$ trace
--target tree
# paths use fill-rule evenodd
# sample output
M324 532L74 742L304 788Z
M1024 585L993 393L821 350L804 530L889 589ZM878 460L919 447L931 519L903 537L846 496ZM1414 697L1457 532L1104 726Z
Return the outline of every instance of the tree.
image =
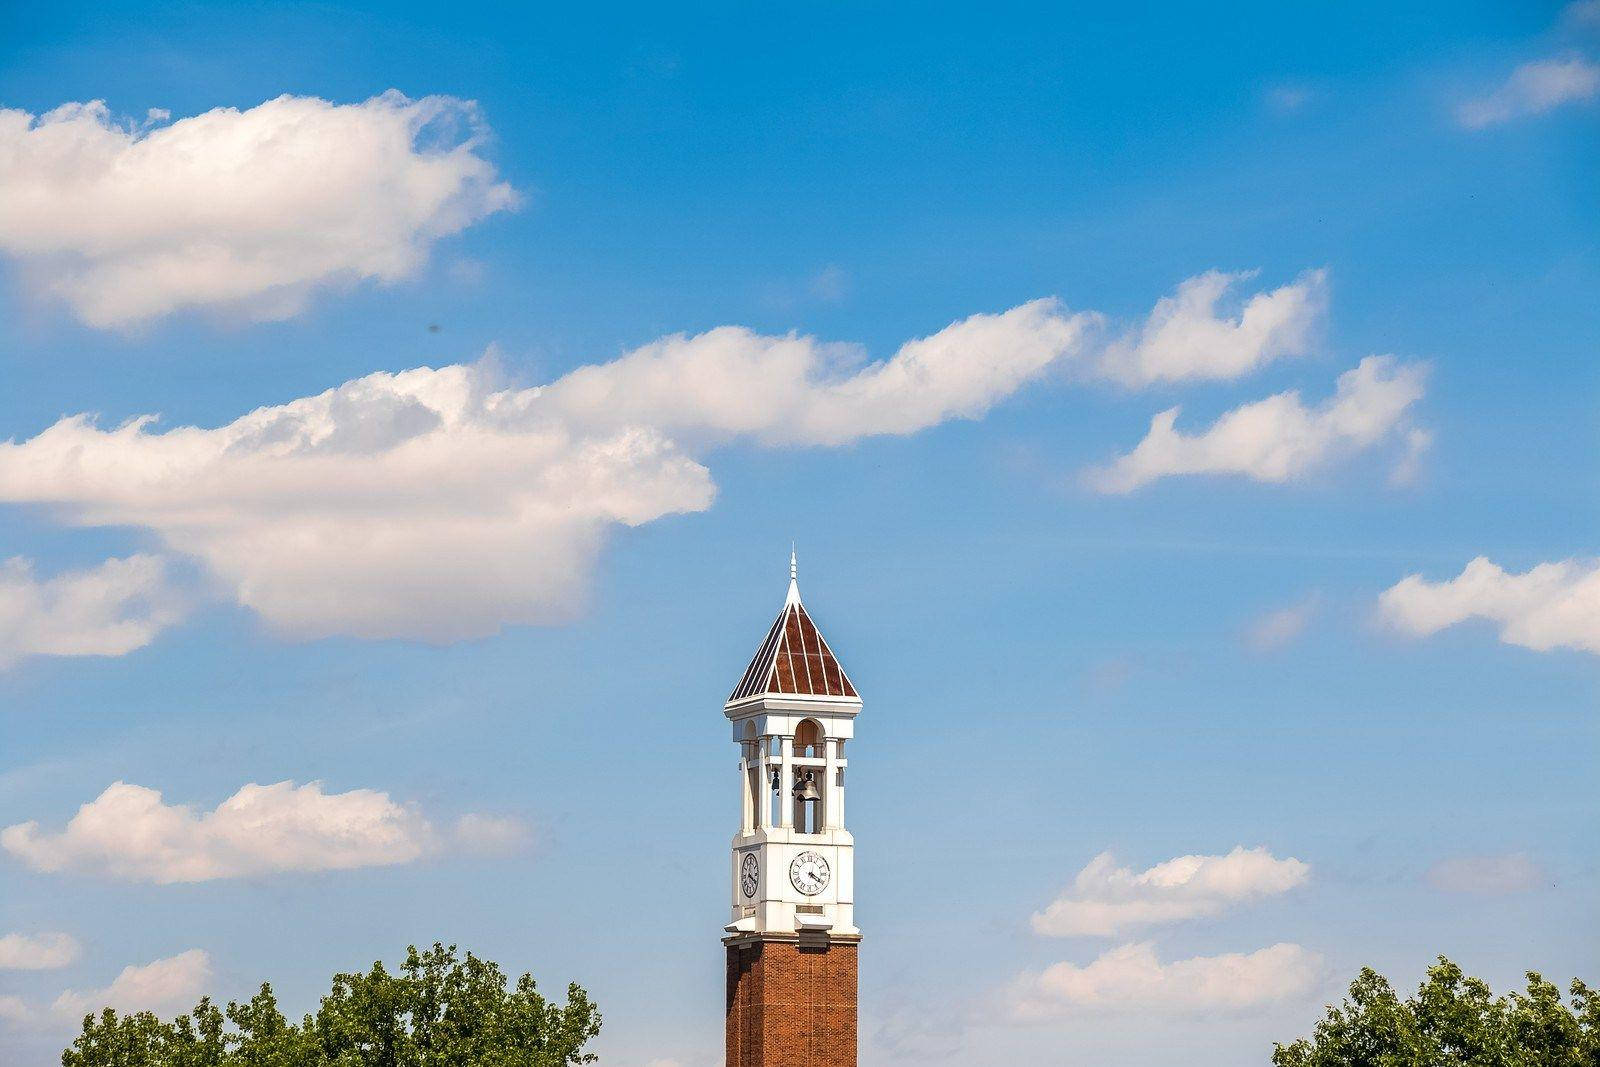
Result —
M120 1016L110 1008L84 1017L81 1034L62 1055L62 1067L558 1067L595 1062L596 1057L582 1049L600 1030L601 1016L582 988L570 983L564 1005L546 1000L526 973L511 987L497 964L437 943L424 953L411 946L399 973L392 975L377 961L367 973L336 974L316 1013L295 1024L285 1018L268 983L246 1003L230 1002L223 1011L205 997L191 1012L164 1023L149 1011Z
M1486 982L1465 975L1460 967L1441 956L1413 997L1401 1001L1385 978L1364 967L1340 1007L1330 1006L1310 1038L1275 1046L1271 1062L1280 1067L1600 1067L1600 996L1576 978L1570 985L1571 1007L1564 1005L1559 988L1534 972L1527 972L1527 992L1495 997Z

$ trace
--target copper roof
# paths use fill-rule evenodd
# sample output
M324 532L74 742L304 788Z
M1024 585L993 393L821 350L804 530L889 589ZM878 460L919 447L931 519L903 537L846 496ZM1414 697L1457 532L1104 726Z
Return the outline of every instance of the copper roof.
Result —
M730 703L765 694L859 698L856 691L799 600L796 587L791 583L790 594L784 606L729 699Z

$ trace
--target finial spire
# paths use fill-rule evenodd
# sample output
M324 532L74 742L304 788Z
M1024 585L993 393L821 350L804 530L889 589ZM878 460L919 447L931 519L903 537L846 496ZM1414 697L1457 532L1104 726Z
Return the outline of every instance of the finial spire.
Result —
M797 557L794 542L791 542L790 575L791 581L797 581Z
M786 603L799 604L799 596L797 578L797 558L793 542L791 546L790 569L790 580L787 594Z

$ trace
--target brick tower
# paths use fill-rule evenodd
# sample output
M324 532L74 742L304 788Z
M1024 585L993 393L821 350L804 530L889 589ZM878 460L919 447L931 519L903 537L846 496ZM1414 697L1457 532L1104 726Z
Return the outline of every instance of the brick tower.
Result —
M731 920L726 926L726 1067L857 1067L857 947L861 936L854 924L853 838L845 827L845 747L862 701L800 601L793 554L786 603L725 706L740 753L741 824L733 840L730 868Z

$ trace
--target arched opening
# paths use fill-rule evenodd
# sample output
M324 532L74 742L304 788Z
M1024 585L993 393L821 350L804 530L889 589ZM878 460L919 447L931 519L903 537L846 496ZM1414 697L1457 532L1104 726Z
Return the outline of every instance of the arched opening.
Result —
M797 724L794 736L794 755L797 761L818 761L809 767L805 762L797 762L792 790L793 804L793 825L797 833L820 834L824 822L825 770L820 764L825 755L825 735L820 723L812 719L806 719Z
M794 743L796 756L821 758L823 754L823 732L821 726L815 720L807 719L799 723L796 729Z

